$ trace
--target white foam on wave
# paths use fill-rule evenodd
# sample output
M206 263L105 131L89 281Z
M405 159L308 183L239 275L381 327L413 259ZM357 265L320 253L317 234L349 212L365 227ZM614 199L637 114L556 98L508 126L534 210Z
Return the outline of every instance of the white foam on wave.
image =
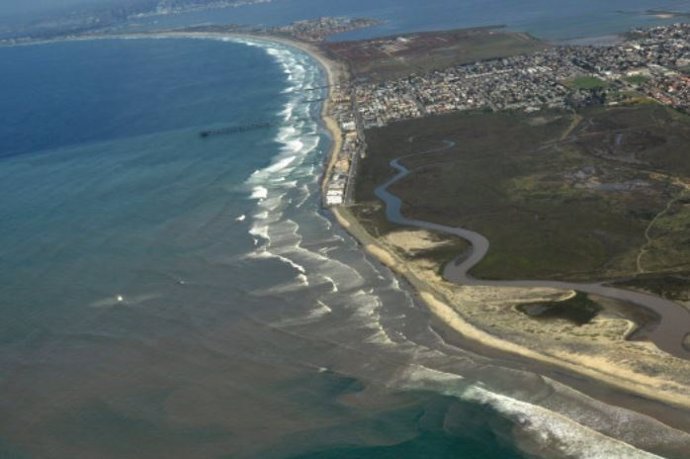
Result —
M339 290L336 282L332 277L324 275L325 276L322 276L326 281L331 283L332 287L331 289L331 293L337 293Z
M578 392L574 389L563 384L545 377L544 379L561 397L542 400L541 405L548 409L561 412L564 408L563 398L569 398L577 401L576 405L569 405L566 410L568 417L579 423L628 443L649 444L662 444L680 451L687 448L690 443L690 434L670 427L651 417L619 407L608 405ZM591 416L592 411L600 414L597 416Z
M321 216L317 211L314 211L314 216L319 217L321 218L322 223L323 223L326 230L329 231L333 228L333 222L330 220Z
M468 386L461 376L436 370L420 365L411 365L399 373L396 383L409 390L435 390L445 395L458 397L463 400L489 405L513 422L546 450L559 451L559 456L572 458L603 459L617 458L636 459L647 459L660 457L608 436L580 424L568 417L540 406L490 391L477 384Z
M318 249L318 254L319 252L322 256L327 257L329 256L329 253L337 249L337 247L333 246L331 247L323 247Z
M322 301L321 300L317 300L317 304L319 305L319 308L315 309L313 313L320 313L321 315L328 314L332 313L333 312L332 308Z
M268 195L268 189L265 187L260 185L254 187L250 196L250 199L266 199Z
M268 288L260 289L251 292L251 295L260 297L265 296L277 296L296 292L307 288L298 276L293 282L288 282L274 285ZM273 325L279 325L278 323Z
M305 275L306 271L305 267L284 256L263 249L252 252L246 256L247 258L262 259L277 259L286 264L297 271L301 275Z
M287 180L283 179L277 182L281 183L280 184L283 190L288 189L296 188L298 184L298 180Z
M265 168L262 172L270 175L278 173L286 170L296 161L297 157L295 156L288 156L278 160L278 161Z
M299 225L295 221L288 219L279 221L271 233L272 240L271 247L271 251L293 259L300 259L301 263L310 265L315 273L328 276L333 279L347 290L352 290L359 287L364 283L364 279L359 272L350 266L338 260L325 256L319 252L310 250L302 246L302 238Z
M297 139L288 140L284 148L285 148L289 151L294 152L299 152L303 151L305 145L303 141L301 139L297 138Z
M295 207L296 208L300 208L305 204L306 204L309 199L311 196L311 192L307 184L303 184L300 188L301 197L300 197L299 201L296 202Z
M285 107L279 114L283 116L283 121L286 123L291 120L294 112L295 107L297 106L297 102L288 102ZM284 136L290 135L295 133L296 129L292 126L283 126L276 139L280 140Z
M504 395L494 393L480 387L474 386L464 393L464 398L482 403L488 403L504 415L512 419L519 424L524 431L532 435L541 444L558 449L564 456L571 457L594 459L625 458L630 459L660 458L660 456L638 449L628 444L581 425L566 417L537 405L514 399Z
M284 318L276 322L273 322L271 325L279 328L286 327L303 325L317 321L332 313L333 309L321 300L317 300L316 304L312 308L305 316L299 317Z
M271 183L285 182L288 177L302 178L308 175L311 180L312 175L307 174L311 166L303 167L302 166L307 157L317 148L320 140L318 135L300 135L298 131L293 127L289 129L285 128L281 128L276 140L282 144L280 152L272 161L269 165L262 169L257 170L252 173L247 182L249 184L259 185L264 187Z
M349 303L349 307L354 309L354 318L358 320L359 324L365 328L373 331L373 334L362 340L367 343L373 343L379 345L391 345L395 343L380 322L381 317L379 312L382 306L382 302L380 297L373 293L373 289L360 289L350 295Z
M263 241L248 257L265 259L272 258L286 264L296 271L293 281L264 289L254 294L276 294L296 291L302 288L328 285L328 296L343 291L354 291L362 285L364 280L356 270L338 260L332 259L325 253L303 247L299 224L283 217L289 210L303 206L316 191L316 187L308 185L318 180L315 171L316 158L311 158L321 142L320 128L317 121L313 119L309 104L304 104L304 89L318 85L321 77L317 71L309 72L308 56L278 46L262 46L281 66L289 82L284 94L292 94L279 114L283 121L276 134L275 140L280 144L279 154L274 157L269 165L252 173L246 184L252 187L252 196L258 199L254 220L249 233ZM367 294L368 299L362 301L365 310L370 304L378 305L375 295ZM319 317L323 314L311 311L307 318ZM321 305L319 311L327 311Z
M278 210L280 208L285 204L284 198L282 194L278 195L274 194L275 195L271 195L263 201L261 203L264 209L268 211L270 216L273 213L279 213ZM282 214L281 212L280 215L276 216L276 221Z
M294 113L294 108L288 103L285 110L281 114L286 118L285 123L291 122L291 124L287 124L283 126L281 126L276 135L276 139L279 143L283 144L281 150L285 151L285 144L291 139L297 138L301 133L299 129L299 121L295 120L291 120L292 116ZM293 150L294 152L299 151L297 150Z
M248 231L250 235L251 235L264 240L270 243L270 237L268 233L268 225L253 224ZM257 250L249 255L256 256L260 256L262 252ZM257 246L259 242L255 242L255 246Z

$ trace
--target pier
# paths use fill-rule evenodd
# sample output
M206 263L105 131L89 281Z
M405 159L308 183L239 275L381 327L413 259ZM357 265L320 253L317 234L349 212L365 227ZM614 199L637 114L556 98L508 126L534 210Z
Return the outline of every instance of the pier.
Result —
M222 135L228 135L238 133L245 132L262 129L266 129L271 127L271 123L252 123L236 126L231 126L223 128L214 129L201 131L198 135L202 138L205 138L213 136Z

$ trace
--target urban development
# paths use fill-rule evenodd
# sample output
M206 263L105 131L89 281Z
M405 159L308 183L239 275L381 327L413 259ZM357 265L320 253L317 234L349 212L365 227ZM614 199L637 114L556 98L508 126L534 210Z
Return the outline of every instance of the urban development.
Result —
M395 121L466 110L502 111L507 110L531 112L547 109L574 109L591 105L618 105L625 102L655 101L682 111L690 111L690 78L684 71L690 67L690 24L678 24L669 26L632 30L621 44L605 46L554 46L535 53L482 61L380 82L360 82L344 83L334 91L331 109L344 134L343 148L328 180L327 205L348 204L351 184L358 156L364 155L364 139L362 134L365 129L384 126ZM409 40L400 36L397 40Z

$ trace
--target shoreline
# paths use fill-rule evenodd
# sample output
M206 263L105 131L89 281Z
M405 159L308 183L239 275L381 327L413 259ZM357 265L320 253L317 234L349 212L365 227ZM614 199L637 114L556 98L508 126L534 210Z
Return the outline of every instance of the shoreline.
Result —
M331 145L328 152L320 181L320 189L322 196L325 196L328 175L335 164L339 152L342 146L342 132L336 121L329 113L333 91L333 87L345 80L346 72L343 65L326 57L316 44L282 36L246 33L218 32L202 32L174 31L159 32L112 34L77 36L71 36L47 40L41 40L23 43L9 44L0 44L0 47L12 47L53 44L57 43L102 40L160 39L182 39L223 40L227 39L263 41L269 43L276 43L299 50L309 55L321 68L326 76L327 92L324 102L321 107L320 120L331 138Z
M398 256L364 229L353 214L344 206L334 206L329 209L340 226L371 256L403 278L412 289L414 294L427 308L434 318L446 327L463 338L491 350L517 356L551 371L560 369L572 374L574 379L581 375L591 379L587 384L601 385L622 392L615 397L619 403L623 399L630 402L620 405L634 411L641 396L655 402L670 405L678 409L690 409L690 397L669 393L651 385L642 385L638 375L633 374L627 375L620 371L610 371L606 361L597 361L593 358L588 366L583 366L580 362L567 360L541 353L487 332L468 321L456 310L441 289L415 275ZM342 145L342 133L337 122L328 114L333 86L343 81L342 77L347 75L338 74L339 78L336 82L334 72L343 70L333 68L340 65L327 58L316 46L286 39L280 40L277 36L275 41L298 48L312 56L325 70L328 80L328 95L321 109L321 118L332 139L322 175L320 188L323 196L327 185L327 180ZM664 416L657 411L655 418L670 425L688 429L690 423L681 421L674 415Z
M331 144L325 160L320 183L321 195L325 197L328 175L336 162L338 154L342 146L342 132L336 121L329 113L333 87L345 80L346 71L341 63L336 62L326 57L316 44L282 36L246 33L220 32L202 32L176 31L172 30L159 32L69 36L47 40L40 40L22 43L6 44L0 44L0 47L12 47L45 45L58 43L103 40L169 39L228 40L251 40L275 43L296 49L307 54L320 66L326 77L327 93L321 108L320 121L331 138Z
M368 232L359 223L354 215L344 208L331 208L333 214L340 225L355 239L369 255L401 277L415 296L429 311L432 321L447 331L441 334L443 341L450 346L456 346L460 343L469 343L473 352L514 363L523 360L530 371L551 378L603 402L647 415L673 428L690 432L690 420L685 413L690 406L690 396L667 392L656 386L642 384L639 375L613 371L608 371L610 362L603 359L592 358L587 367L576 361L568 361L564 357L547 355L487 332L468 320L454 308L442 288L417 276L407 263ZM452 338L444 337L445 333L452 333ZM660 411L659 404L669 408ZM518 363L517 368L524 367Z
M684 408L690 408L690 396L681 397L640 385L640 381L624 375L607 372L605 362L592 362L591 368L538 352L487 332L471 323L452 307L441 288L416 276L399 257L377 239L366 232L352 213L345 207L332 207L331 211L341 227L357 241L366 252L398 275L403 277L412 288L415 296L420 299L434 317L463 338L475 342L481 347L518 356L538 365L545 365L547 369L559 368L575 375L581 375L591 379L591 384L602 384L615 390ZM277 43L297 49L308 54L322 67L328 82L328 94L321 108L321 121L332 140L324 163L320 184L321 192L324 196L327 181L342 146L342 133L335 119L329 115L333 86L344 81L342 77L347 77L340 63L336 63L324 55L317 45L283 37L263 35L201 32L163 32L159 33L112 35L77 37L15 45L47 44L65 41L87 41L103 39L204 39L214 40L241 39ZM656 418L664 422L663 415Z

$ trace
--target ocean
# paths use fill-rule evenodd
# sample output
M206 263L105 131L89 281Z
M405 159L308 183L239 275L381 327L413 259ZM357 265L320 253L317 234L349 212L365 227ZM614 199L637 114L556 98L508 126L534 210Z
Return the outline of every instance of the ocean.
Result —
M135 39L75 42L0 49L2 62L11 62L0 75L0 314L0 458L392 458L655 457L644 450L664 453L688 444L687 435L640 414L598 401L504 357L482 355L447 343L429 313L389 271L367 256L320 206L318 183L330 140L319 119L325 74L315 62L301 51L268 42L177 39ZM226 132L204 138L199 132L215 129Z
M547 40L564 41L595 37L604 37L624 32L633 27L673 23L681 19L660 19L644 14L649 10L683 12L690 12L690 2L686 0L611 0L603 2L596 0L524 0L517 1L495 0L354 0L339 2L319 0L274 0L268 3L261 3L239 8L203 11L169 16L156 16L140 20L130 25L134 28L156 28L179 27L191 24L247 24L280 25L292 21L323 16L343 15L353 17L373 17L385 22L379 26L339 35L335 40L356 39L416 31L435 30L470 27L503 25L513 30L530 33Z

